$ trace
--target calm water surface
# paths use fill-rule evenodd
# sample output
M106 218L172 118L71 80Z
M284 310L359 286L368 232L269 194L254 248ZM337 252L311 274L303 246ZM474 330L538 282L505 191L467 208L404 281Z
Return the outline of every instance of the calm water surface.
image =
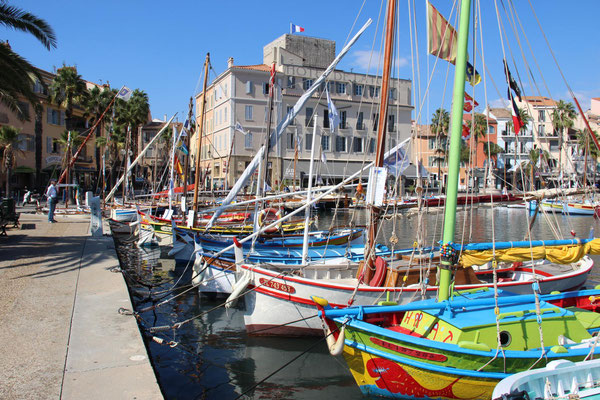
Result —
M166 399L230 399L241 398L264 399L363 399L342 358L335 358L329 355L321 338L300 339L248 337L245 332L242 312L238 309L227 310L219 306L222 301L200 298L195 290L190 290L187 284L191 276L190 267L177 264L168 257L166 248L136 248L133 238L117 237L116 241L119 255L132 296L134 307L141 315L140 323L158 379ZM527 233L528 217L524 209L479 207L473 211L458 211L456 221L457 231L456 240L479 241L522 240ZM389 239L394 233L399 240L396 248L413 246L419 226L423 227L423 243L429 245L439 240L442 229L442 213L430 211L422 216L403 214L388 220L382 226L378 240L389 245ZM540 215L533 225L531 234L534 239L554 239L555 231L560 231L563 237L571 237L571 230L579 237L586 238L600 223L592 217L567 217L558 215L546 217ZM354 211L323 212L318 214L318 229L326 229L333 225L364 225L368 216L364 210ZM160 292L171 288L180 277L175 300L160 304L168 294ZM169 326L186 321L179 329L167 329L151 333L149 327ZM176 347L155 343L152 336L179 343ZM600 280L600 273L592 273L592 279ZM158 304L162 305L151 310L144 310Z

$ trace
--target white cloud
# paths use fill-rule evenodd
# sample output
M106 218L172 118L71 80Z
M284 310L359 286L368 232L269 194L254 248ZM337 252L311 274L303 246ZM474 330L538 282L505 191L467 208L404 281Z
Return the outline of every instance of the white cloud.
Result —
M508 105L508 100L502 98L498 98L489 102L490 107L493 108L508 108L509 104Z
M350 54L350 65L362 71L367 72L373 74L378 67L380 62L380 52L376 51L372 52L368 50L356 50ZM396 68L400 67L401 68L410 65L409 58L397 56L394 61L393 67Z

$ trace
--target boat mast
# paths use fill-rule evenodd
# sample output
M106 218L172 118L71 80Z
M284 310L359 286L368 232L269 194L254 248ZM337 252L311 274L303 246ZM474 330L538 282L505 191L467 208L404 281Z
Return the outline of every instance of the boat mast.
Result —
M199 179L201 171L201 153L202 139L204 124L204 119L206 100L206 92L208 76L208 68L210 60L210 54L207 53L204 66L204 78L200 114L200 119L197 128L197 142L196 151L195 174L194 196L193 203L193 221L191 221L191 226L195 226L198 207L198 197Z
M188 117L189 128L184 141L186 148L188 149L188 153L185 157L185 161L183 175L183 196L184 200L185 210L182 210L184 213L187 212L187 200L188 188L187 188L189 176L189 167L190 156L189 152L190 146L190 137L193 130L194 122L192 121L193 111L193 100L190 96L189 106Z
M455 68L455 75L451 119L451 125L448 169L448 176L445 207L444 226L442 241L444 247L453 242L455 233L456 212L458 185L458 179L460 168L460 151L464 101L465 79L467 63L467 55L468 37L471 0L463 0L461 4L460 26L458 32L458 44ZM443 301L449 299L449 290L452 273L450 269L454 261L449 257L442 257L440 267L440 280L438 284L438 301Z
M308 185L306 197L306 202L307 204L311 202L312 180L313 175L314 159L315 145L317 133L317 128L318 114L315 112L314 119L313 134L312 138L311 147L311 154L310 159L308 181ZM303 239L302 260L302 264L305 265L308 263L308 235L311 212L311 208L307 207L305 211L305 223Z
M396 0L389 0L386 19L386 30L384 54L384 64L382 74L382 82L380 95L381 99L379 111L378 131L375 163L373 167L382 167L384 158L386 132L389 97L389 83L391 72L391 62L393 51L393 47L396 7ZM366 265L364 279L367 283L370 278L371 272L374 268L374 249L380 213L380 208L369 204L370 216L369 222L368 237L365 250L365 259Z
M274 86L276 70L275 69L275 63L273 63L271 68L268 93L267 120L267 129L265 134L264 151L262 163L259 166L259 174L257 183L256 196L257 200L264 196L264 190L268 173L268 156L270 148L270 137L272 117L273 101L275 88ZM263 202L258 200L255 204L254 223L255 232L259 230L258 217L258 209L263 207Z

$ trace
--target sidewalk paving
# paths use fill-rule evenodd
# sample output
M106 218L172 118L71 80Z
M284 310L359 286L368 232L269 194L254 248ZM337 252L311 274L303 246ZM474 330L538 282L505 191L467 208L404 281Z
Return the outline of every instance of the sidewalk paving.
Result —
M35 229L8 229L8 237L0 237L0 340L5 346L0 356L0 399L163 399L160 391L135 319L117 312L120 307L133 309L122 274L108 271L119 264L111 237L94 238L87 235L89 216L56 216L58 223L47 223L47 216L24 213L21 208L21 224L35 224Z

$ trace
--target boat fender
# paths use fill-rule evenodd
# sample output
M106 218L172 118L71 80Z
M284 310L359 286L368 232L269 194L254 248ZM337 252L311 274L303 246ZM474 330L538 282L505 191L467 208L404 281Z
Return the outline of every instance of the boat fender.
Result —
M203 260L204 257L197 254L193 266L192 271L193 275L192 279L192 283L195 287L205 280L205 273L208 267L207 263Z
M250 283L250 276L249 271L245 270L241 278L237 280L237 282L233 285L231 294L230 294L225 303L225 308L228 309L235 306L239 298L243 293L246 289Z
M327 328L326 333L326 339L329 352L333 356L337 356L341 354L343 350L344 346L345 336L345 325L343 325L339 333L337 340L335 340L329 328Z
M375 272L372 278L369 282L369 286L378 287L382 286L383 282L385 281L385 277L387 272L387 263L382 257L378 256L375 261Z
M233 239L234 245L235 265L237 266L241 265L244 261L244 257L243 254L242 245L235 236Z

